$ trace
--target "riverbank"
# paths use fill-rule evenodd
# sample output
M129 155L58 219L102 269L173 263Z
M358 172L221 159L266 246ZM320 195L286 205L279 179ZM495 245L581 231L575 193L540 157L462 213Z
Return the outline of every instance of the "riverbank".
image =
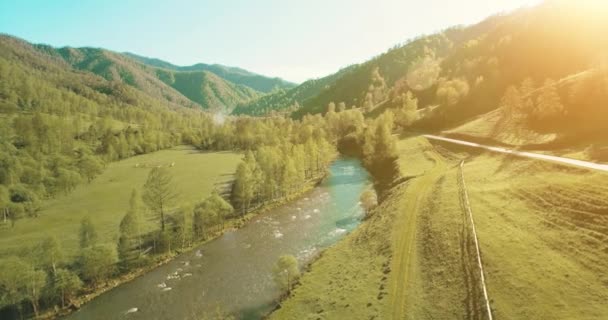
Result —
M397 209L399 195L406 189L411 176L399 170L399 160L394 167L367 167L374 181L373 186L382 201L359 226L340 241L323 251L302 268L303 272L290 296L284 294L275 309L263 319L291 319L343 319L346 313L350 319L382 319L385 313L391 268L392 250L391 250L393 223ZM350 154L357 155L357 151Z
M89 291L85 294L72 300L69 306L61 309L57 308L53 310L49 310L39 316L38 319L55 319L66 316L79 309L79 308L103 294L111 290L134 280L174 260L184 254L191 252L195 249L220 237L227 232L233 231L244 227L251 219L302 197L322 183L327 176L327 174L315 178L307 181L299 191L292 194L264 204L242 216L232 218L226 221L224 227L215 231L206 239L195 243L188 247L179 249L167 254L161 256L155 257L152 264L134 270L107 281L104 285Z

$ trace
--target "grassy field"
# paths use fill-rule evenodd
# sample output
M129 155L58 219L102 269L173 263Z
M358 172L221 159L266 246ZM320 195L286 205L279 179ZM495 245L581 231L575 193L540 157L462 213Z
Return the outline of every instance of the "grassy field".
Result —
M84 183L68 195L44 202L40 216L36 218L29 218L18 221L15 227L5 226L0 229L0 257L12 254L24 254L48 235L53 235L59 238L68 256L75 256L78 245L78 230L81 219L85 216L90 216L97 228L101 243L115 242L118 235L118 226L127 209L131 191L135 188L141 192L151 166L176 164L170 169L178 196L175 202L176 206L200 200L207 196L214 187L230 180L241 157L239 154L226 152L212 153L203 153L188 147L179 147L172 149L130 158L122 161L111 163L102 174L89 184ZM152 221L147 221L148 228L157 227Z
M372 219L325 253L302 278L301 284L271 319L342 319L346 314L351 319L487 319L476 260L471 227L465 212L462 198L463 186L459 179L459 162L465 158L464 174L477 229L493 315L498 319L608 319L608 214L608 182L607 175L533 160L511 157L445 144L432 144L420 137L402 138L399 144L401 175L417 177L393 188Z
M475 217L487 275L488 289L495 315L501 319L608 319L608 313L608 216L608 175L530 160L517 159L491 154L483 154L473 159L465 167L465 175Z

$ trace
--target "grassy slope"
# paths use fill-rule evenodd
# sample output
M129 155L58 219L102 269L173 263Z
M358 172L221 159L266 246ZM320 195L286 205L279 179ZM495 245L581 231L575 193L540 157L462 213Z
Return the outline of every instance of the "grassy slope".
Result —
M460 201L457 164L460 158L469 158L464 170L479 238L493 313L497 318L516 319L603 319L608 316L608 308L604 302L608 297L608 277L604 274L608 267L608 201L604 200L608 190L605 174L597 173L535 161L490 154L476 154L469 150L461 149L451 153L444 148L454 149L448 145L439 145L434 148L442 155L433 169L411 183L400 198L387 201L401 201L401 211L394 226L395 236L389 296L391 302L388 317L414 319L485 319L470 228ZM437 159L435 152L426 148L426 153ZM452 165L441 164L442 160Z
M608 202L605 196L608 192L605 174L597 173L529 160L524 160L494 155L483 155L466 164L465 172L487 273L488 289L495 315L499 318L524 319L604 319L608 318L608 277L606 273L608 265Z
M458 156L441 154L424 139L411 138L400 141L400 165L403 175L419 175L406 187L385 201L395 203L397 212L393 227L391 274L389 280L389 302L385 318L400 319L483 319L484 315L480 303L481 292L475 267L471 234L461 202L461 197L458 180Z
M608 268L608 191L605 174L597 173L535 161L467 150L446 144L432 145L423 138L414 137L401 140L399 144L401 175L417 177L395 187L377 210L375 216L334 247L327 250L303 277L301 285L270 319L341 319L348 315L350 319L486 319L470 225L462 205L462 186L458 181L460 159L467 159L464 172L479 239L493 314L499 319L605 319L608 315L608 277L605 272Z
M118 226L128 206L131 190L136 187L140 193L150 168L135 168L135 164L166 165L175 162L175 166L170 169L178 194L176 204L180 205L184 203L200 200L206 196L215 185L229 179L240 159L240 155L233 153L202 153L186 147L172 149L135 157L110 164L106 170L90 184L82 184L72 193L44 203L41 215L37 218L18 221L14 228L4 227L0 234L0 255L4 256L9 254L25 251L37 244L48 234L58 236L69 256L73 256L77 251L78 231L80 220L86 215L90 215L97 227L101 242L113 242L117 239ZM154 227L152 221L148 221L148 227Z

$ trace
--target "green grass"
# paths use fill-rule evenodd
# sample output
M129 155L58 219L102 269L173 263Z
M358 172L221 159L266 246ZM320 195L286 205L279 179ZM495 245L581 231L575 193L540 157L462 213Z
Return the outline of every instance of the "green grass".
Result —
M541 144L551 142L557 138L557 134L543 134L535 132L526 128L526 126L511 120L506 121L501 108L490 112L482 115L462 125L447 131L446 133L486 140L493 140L505 144L513 146L522 146L530 144Z
M19 220L14 228L4 226L0 228L0 257L12 254L24 254L48 235L54 235L60 240L68 256L73 257L77 252L79 223L84 216L90 216L97 227L101 243L114 243L118 235L118 226L127 209L132 188L138 189L141 195L143 185L151 168L142 166L168 165L175 162L175 167L169 167L178 195L175 206L200 200L206 197L214 187L225 182L231 178L241 157L239 154L226 152L202 153L188 147L179 147L172 149L130 158L122 161L111 163L102 174L89 184L83 183L68 195L44 202L40 217ZM148 219L147 226L150 230L157 225ZM134 166L140 164L139 169Z
M370 220L322 255L302 277L301 284L279 310L272 315L272 319L379 319L486 319L471 228L462 203L462 186L458 181L460 159L467 159L464 173L477 230L491 306L496 319L608 319L608 214L608 184L605 174L547 163L441 144L431 145L425 138L402 138L398 146L400 175L417 177L395 186Z
M487 154L475 158L465 168L465 172L486 269L489 294L497 318L530 319L608 319L608 241L608 183L604 174L539 162Z

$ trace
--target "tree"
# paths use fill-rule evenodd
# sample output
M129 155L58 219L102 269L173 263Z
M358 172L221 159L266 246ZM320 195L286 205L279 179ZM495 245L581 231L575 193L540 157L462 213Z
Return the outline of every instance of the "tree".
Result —
M375 158L381 163L385 161L393 161L397 156L396 138L392 134L392 126L394 118L391 113L387 111L382 116L378 118L376 126L375 138L374 153Z
M518 89L514 86L510 86L506 91L502 98L500 103L504 113L508 119L513 119L521 115L524 108L524 103L522 99L521 95Z
M203 206L205 211L216 219L217 223L222 226L222 230L224 227L224 221L227 215L233 212L232 206L226 201L214 190L210 196L206 199Z
M39 313L39 302L41 294L43 289L46 285L47 275L44 271L35 269L31 266L27 266L25 275L27 279L26 286L26 295L31 304L36 317L38 317Z
M336 109L336 106L334 102L331 102L328 104L327 111L328 114L335 113Z
M417 117L418 101L409 90L407 93L401 95L401 106L398 110L396 114L396 121L399 125L403 127L407 127L411 125L415 121Z
M90 217L91 216L86 216L81 220L80 233L79 231L80 247L81 249L90 247L96 244L97 240L97 233L94 225Z
M8 209L10 200L9 199L9 195L8 190L4 185L0 185L0 212L2 215L2 220L4 224L6 224L9 216L9 212Z
M21 314L21 302L26 298L25 289L26 276L25 272L27 265L24 261L17 257L12 256L4 259L0 259L0 273L1 275L0 280L1 296L3 301L8 305L12 305L16 306Z
M174 216L175 222L175 233L177 240L181 243L181 247L183 248L189 245L191 241L193 232L193 209L190 205L186 205L178 210Z
M254 195L255 188L253 173L246 162L242 161L237 168L235 176L234 191L235 202L238 203L242 210L242 214L246 213L249 207L251 201Z
M297 259L291 255L282 255L277 261L273 269L273 278L278 287L282 290L286 290L287 294L289 295L293 287L293 285L299 276L300 275L298 263Z
M157 167L152 169L149 174L146 182L144 188L143 200L149 208L159 216L160 221L161 231L165 231L165 213L168 207L175 198L176 196L171 176L166 168Z
M20 203L9 202L7 208L6 207L7 215L8 217L11 222L11 227L15 227L16 221L22 218L24 214L25 210L24 205Z
M436 94L437 98L444 104L448 106L455 105L468 95L470 89L467 80L463 78L458 78L440 82L437 89Z
M89 183L99 174L103 171L103 162L98 158L86 155L80 158L77 165L80 172L81 176L85 177Z
M33 266L17 257L11 257L0 260L0 287L2 291L3 300L10 305L16 305L21 313L21 302L25 300L30 302L36 317L38 316L39 302L42 290L46 283L46 273L40 270L36 270Z
M70 301L78 292L82 287L82 282L78 275L66 269L60 269L62 268L56 270L54 277L53 286L54 290L56 290L56 294L60 297L61 303L62 308L66 306L66 302L70 302Z
M365 210L366 216L370 215L372 209L377 206L378 201L376 192L372 189L368 189L361 194L360 198L361 204L364 210Z
M89 282L95 287L102 281L107 280L115 271L115 266L118 261L117 253L114 247L106 246L96 246L83 249L80 259L81 274L83 279Z
M555 117L563 114L565 109L560 100L557 90L555 81L551 79L547 79L544 84L540 91L539 95L537 99L536 108L536 113L538 118L542 120L548 118Z
M208 224L208 220L206 216L204 210L204 206L199 205L194 208L193 215L193 235L195 239L206 239L206 225Z
M130 202L130 207L120 223L119 229L118 254L121 265L126 271L140 256L141 242L141 226L142 222L141 220L139 198L137 191L134 189L132 192Z
M57 238L53 236L49 236L39 244L38 253L39 260L42 267L49 272L54 275L55 274L60 263L63 261L64 257L63 251Z
M283 194L287 195L291 194L299 181L301 177L299 177L299 173L297 169L293 158L288 155L284 157L284 158L281 176L281 187Z

